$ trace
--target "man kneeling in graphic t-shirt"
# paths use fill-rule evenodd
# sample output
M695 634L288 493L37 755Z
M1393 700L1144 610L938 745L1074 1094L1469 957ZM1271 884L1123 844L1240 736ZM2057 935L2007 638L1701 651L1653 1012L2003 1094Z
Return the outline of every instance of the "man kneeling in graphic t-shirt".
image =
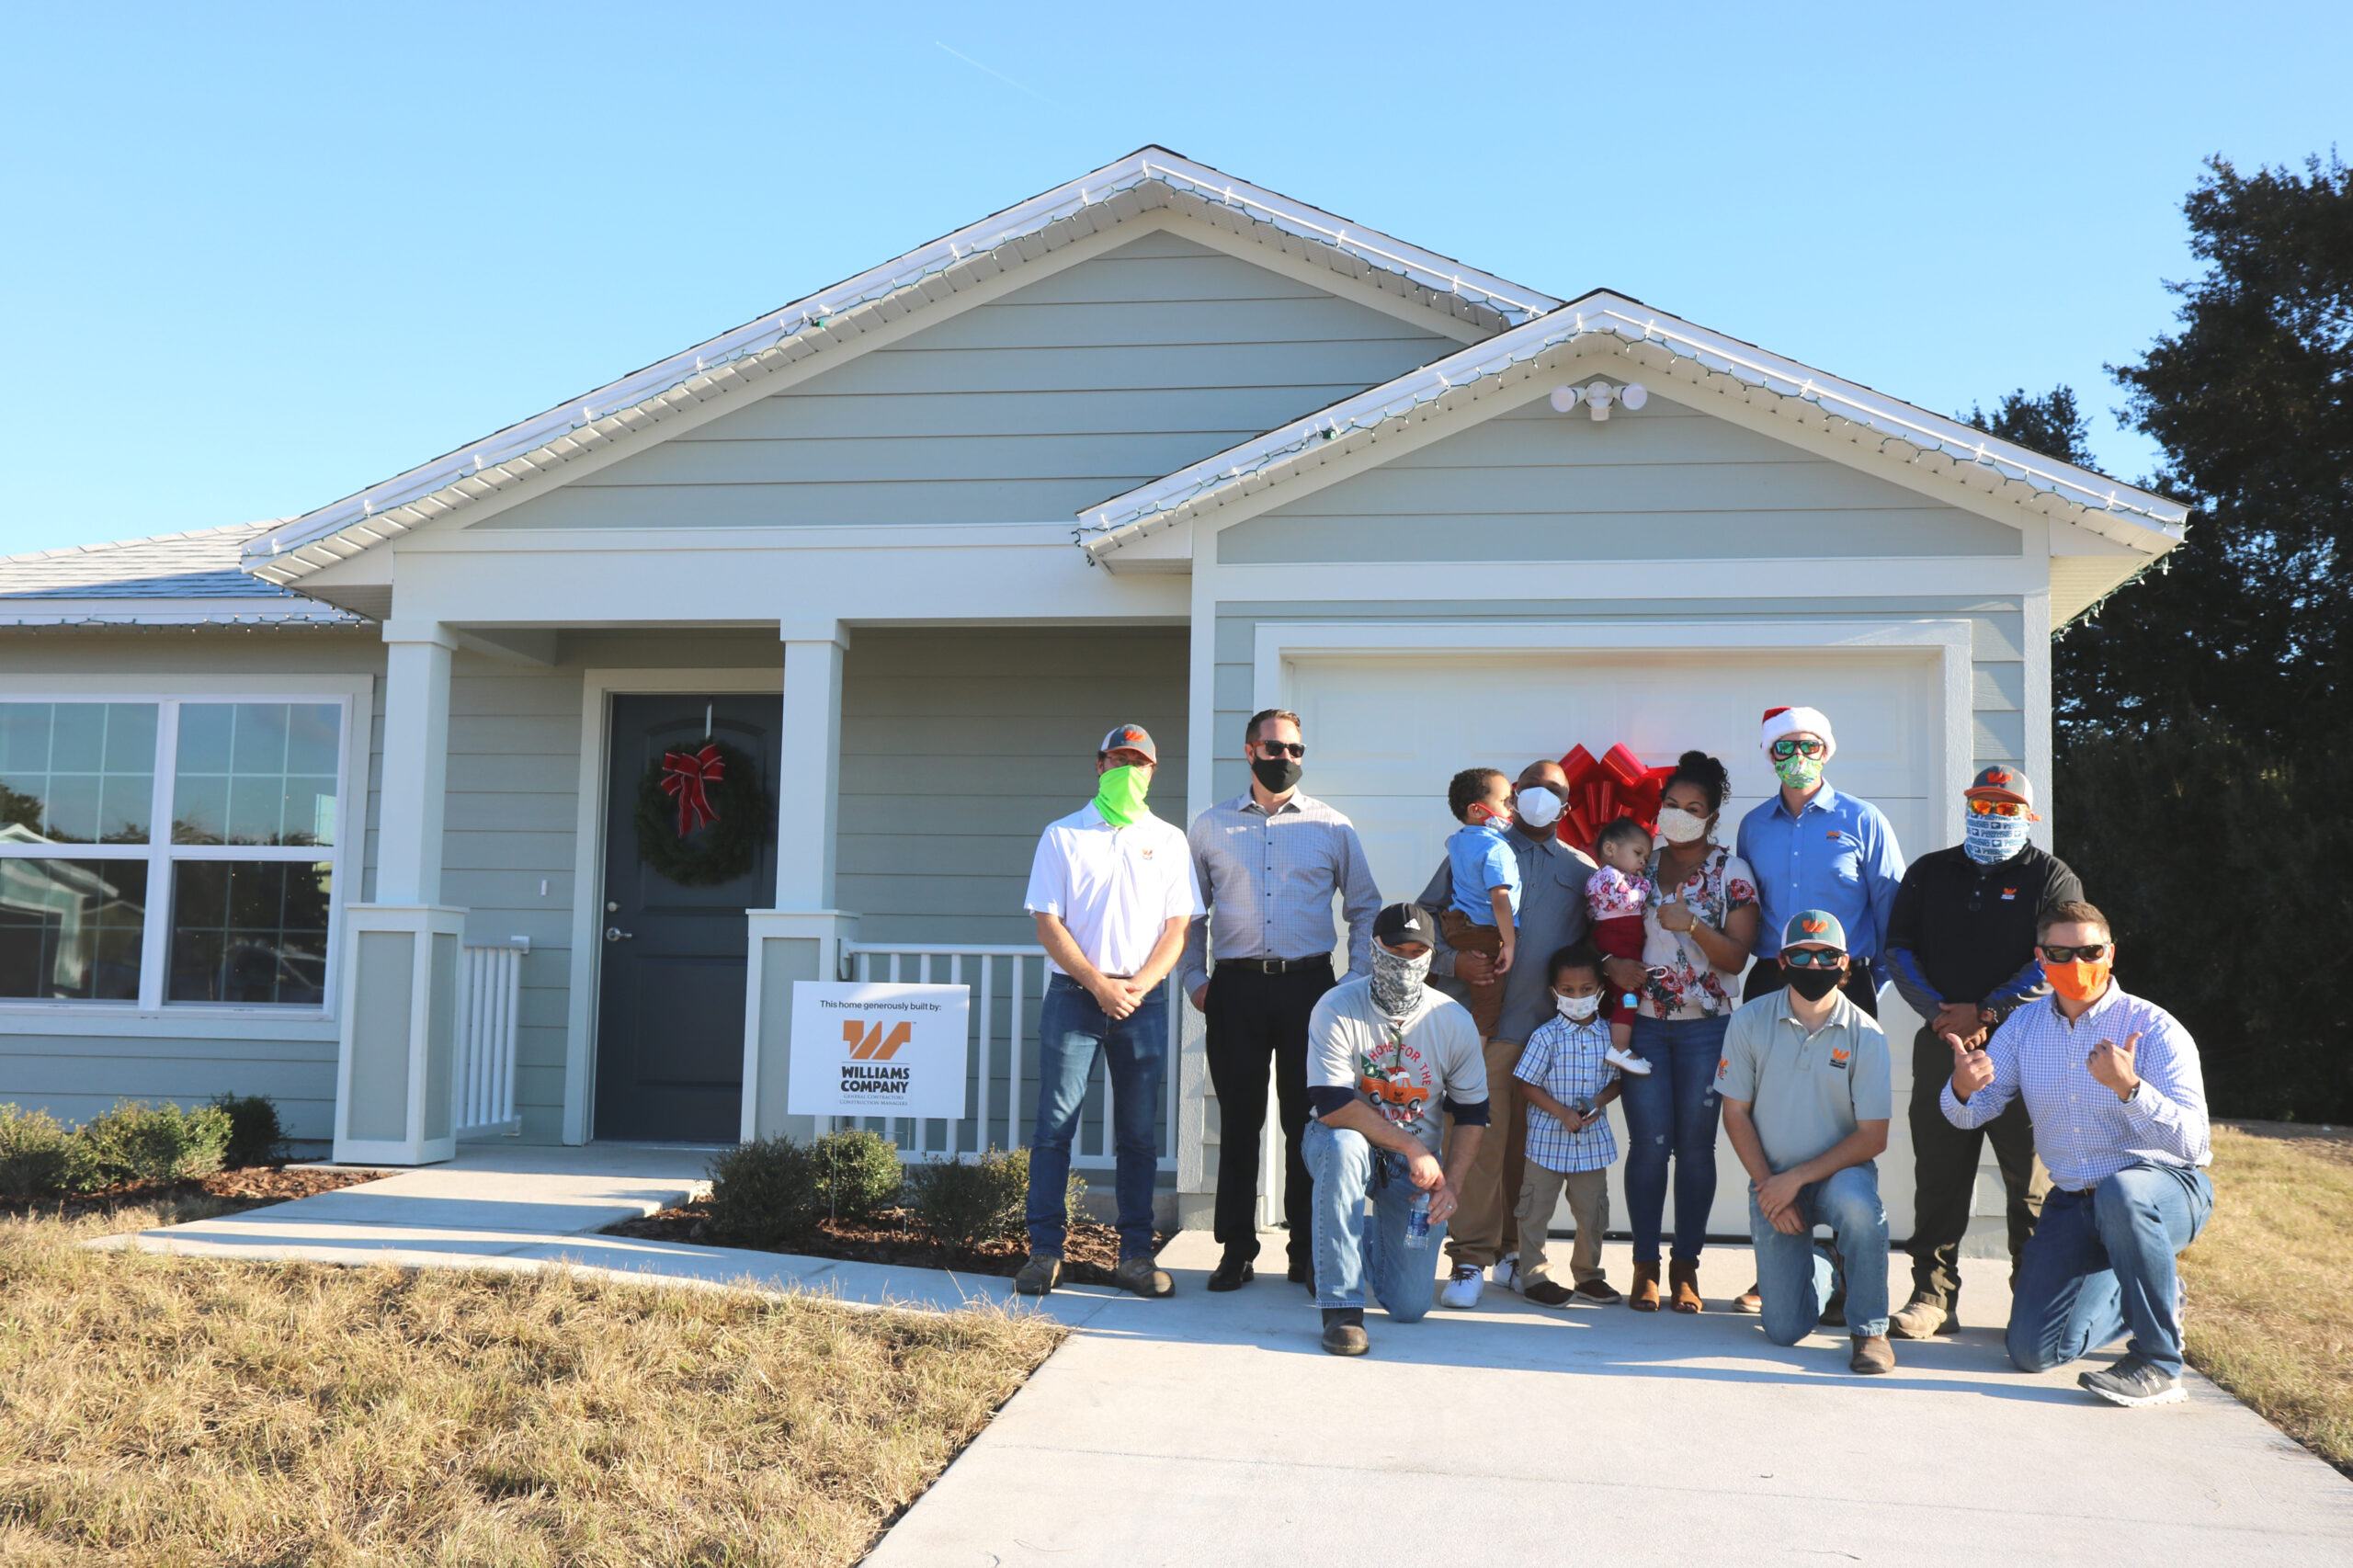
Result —
M1367 1284L1395 1322L1418 1321L1434 1304L1438 1248L1489 1120L1488 1086L1479 1035L1466 1008L1425 985L1437 933L1428 912L1414 903L1383 907L1374 921L1370 974L1340 983L1322 997L1310 1018L1308 1036L1308 1093L1313 1115L1304 1133L1303 1154L1313 1178L1313 1249L1317 1304L1324 1312L1323 1347L1336 1355L1363 1355L1370 1346L1362 1323ZM1445 1116L1455 1127L1443 1166L1438 1158Z

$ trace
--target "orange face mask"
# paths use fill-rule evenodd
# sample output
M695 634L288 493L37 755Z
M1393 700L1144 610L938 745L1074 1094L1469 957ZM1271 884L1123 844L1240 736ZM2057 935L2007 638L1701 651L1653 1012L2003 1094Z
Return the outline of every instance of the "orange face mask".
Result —
M2044 963L2043 971L2056 994L2067 999L2079 1002L2092 1000L2101 994L2109 980L2111 965L2108 960L2095 962L2079 960L2063 963Z

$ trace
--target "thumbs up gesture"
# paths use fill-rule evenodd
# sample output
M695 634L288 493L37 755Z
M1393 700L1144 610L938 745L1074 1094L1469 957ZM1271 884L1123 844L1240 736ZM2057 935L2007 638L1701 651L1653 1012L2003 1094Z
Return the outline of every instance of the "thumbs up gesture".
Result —
M2141 1084L2136 1070L2136 1051L2143 1032L2134 1031L2120 1047L2104 1039L2094 1047L2086 1060L2086 1067L2095 1079L2116 1093L2121 1100L2130 1100Z
M1951 1087L1956 1099L1966 1102L1971 1095L1991 1084L1995 1071L1984 1048L1968 1046L1957 1033L1948 1031L1942 1037L1953 1051L1954 1063L1951 1079Z

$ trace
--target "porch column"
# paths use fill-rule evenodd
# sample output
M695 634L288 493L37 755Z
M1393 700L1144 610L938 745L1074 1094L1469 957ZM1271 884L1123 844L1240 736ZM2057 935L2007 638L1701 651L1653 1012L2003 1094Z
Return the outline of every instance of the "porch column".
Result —
M842 943L856 939L858 915L835 908L843 669L850 632L835 619L785 620L780 627L784 670L777 802L778 879L774 908L747 911L749 932L742 1136L746 1140L782 1133L805 1138L814 1131L813 1118L786 1115L792 986L799 980L831 980L839 973Z
M440 904L453 636L438 622L394 620L382 628L388 650L375 898L346 907L334 1155L338 1162L419 1165L453 1157L457 979L465 911Z

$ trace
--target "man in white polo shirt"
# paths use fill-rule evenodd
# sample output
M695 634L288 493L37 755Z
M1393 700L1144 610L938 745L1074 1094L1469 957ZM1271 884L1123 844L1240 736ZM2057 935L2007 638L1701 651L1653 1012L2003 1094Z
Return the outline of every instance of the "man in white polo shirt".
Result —
M1015 1283L1023 1295L1044 1295L1058 1282L1068 1221L1066 1197L1071 1147L1096 1055L1103 1055L1111 1095L1120 1258L1115 1276L1121 1286L1147 1298L1171 1294L1172 1281L1154 1262L1153 1199L1157 1164L1154 1124L1166 1073L1168 1014L1163 983L1181 954L1187 927L1203 908L1185 834L1152 814L1144 803L1156 766L1156 748L1143 727L1126 723L1108 732L1097 752L1097 791L1090 803L1047 827L1038 845L1025 902L1048 958L1049 982L1040 1014L1038 1099L1031 1141L1027 1216L1030 1253Z

